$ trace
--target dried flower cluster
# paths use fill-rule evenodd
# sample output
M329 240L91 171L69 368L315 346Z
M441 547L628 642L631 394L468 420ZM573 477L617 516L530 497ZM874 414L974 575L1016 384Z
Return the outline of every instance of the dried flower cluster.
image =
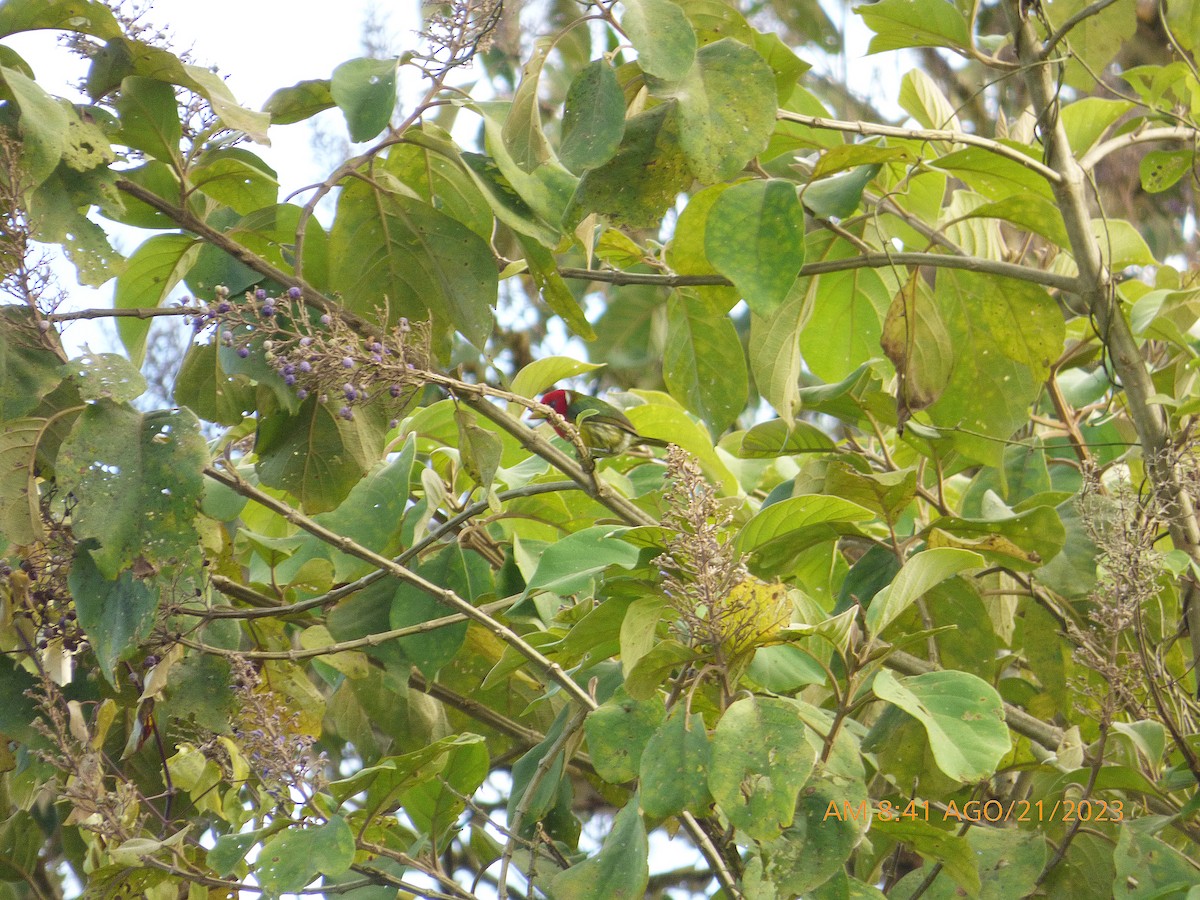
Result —
M280 695L265 685L259 671L247 660L235 656L232 668L232 686L238 713L234 726L234 738L264 790L282 806L302 802L323 788L325 759L313 753L314 737L302 732L299 727L299 714L286 708Z
M221 345L245 360L258 351L301 402L314 395L321 403L337 404L339 417L352 421L355 408L368 402L381 402L395 412L405 407L426 382L422 374L428 369L429 341L427 325L400 318L389 334L368 338L354 331L338 316L315 311L301 301L301 290L293 287L284 296L270 297L264 289L246 293L242 301L232 300L225 289L218 286L214 302L192 321L197 334L212 326Z
M729 539L731 515L721 509L712 486L708 483L695 460L685 451L673 445L667 451L667 465L672 480L666 496L667 510L663 523L675 532L658 561L663 591L679 616L677 627L691 646L711 648L720 663L786 624L790 607L784 587L755 580L746 571L744 561Z
M469 63L476 53L486 50L491 34L500 22L505 6L500 0L449 0L449 2L430 4L425 7L425 26L421 35L427 47L426 51L413 55L429 78L439 82L453 69Z
M1160 590L1165 569L1162 555L1154 548L1162 523L1159 505L1138 495L1129 484L1116 484L1106 489L1096 470L1085 472L1084 486L1078 501L1087 534L1097 548L1098 578L1092 597L1094 605L1089 615L1094 627L1092 634L1078 634L1076 655L1082 665L1099 673L1111 688L1110 697L1122 703L1139 703L1145 696L1147 675L1139 652L1124 638L1138 632L1140 612L1144 604L1153 600Z

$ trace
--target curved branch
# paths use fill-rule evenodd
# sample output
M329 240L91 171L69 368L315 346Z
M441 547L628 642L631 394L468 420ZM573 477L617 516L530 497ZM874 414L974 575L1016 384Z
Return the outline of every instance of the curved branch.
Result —
M295 509L245 481L231 466L225 469L210 465L205 467L205 474L241 495L253 500L338 550L362 560L413 586L485 628L528 660L550 680L558 684L566 694L585 709L594 709L596 704L589 694L568 675L559 664L549 659L513 630L479 608L475 607L451 589L442 587L408 569L344 536L332 531Z
M321 311L336 314L352 329L363 334L375 334L367 321L354 314L310 286L301 279L274 266L260 256L194 215L190 210L176 206L143 187L125 179L117 179L117 188L167 216L180 228L193 234L221 250L252 270L285 286L299 288L305 302Z
M1071 293L1079 292L1079 283L1077 278L1012 263L975 257L926 252L905 252L889 253L877 252L833 260L827 260L804 265L799 273L802 277L863 268L890 268L896 266L924 266L972 271L1020 280ZM559 274L564 278L589 280L620 285L640 284L673 287L704 285L732 286L730 279L717 275L688 275L641 273L573 268L559 268Z
M849 121L806 115L780 109L776 118L815 128L865 135L895 137L903 139L926 141L938 141L976 146L1017 163L1041 176L1053 185L1061 182L1061 175L1052 168L1018 150L1009 147L995 140L968 133L943 129L912 129L860 121Z
M1126 147L1142 143L1159 142L1195 142L1200 135L1196 129L1182 126L1163 126L1137 130L1115 137L1096 145L1080 158L1079 166L1086 171L1090 171L1105 157Z

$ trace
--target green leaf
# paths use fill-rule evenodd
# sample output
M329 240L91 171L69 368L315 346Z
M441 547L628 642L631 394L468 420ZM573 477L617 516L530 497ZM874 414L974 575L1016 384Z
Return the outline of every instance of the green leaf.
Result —
M665 717L665 707L662 698L657 694L646 700L635 700L618 687L617 692L602 705L588 714L584 724L590 756L598 774L607 782L618 784L637 778L644 750Z
M549 885L549 894L556 900L640 900L644 898L649 879L648 857L649 849L646 831L635 799L627 802L614 818L612 828L599 852L594 856L554 876Z
M246 376L228 374L222 367L217 342L210 342L191 346L185 355L174 384L173 395L176 403L189 408L204 420L230 426L240 423L246 413L255 407L254 387Z
M827 383L836 383L866 362L880 356L884 320L895 292L880 273L870 267L823 274L814 278L806 294L812 305L798 342L805 361L812 372ZM830 260L852 258L859 251L840 237L829 241L817 243L811 249L813 259Z
M938 767L950 777L963 782L976 782L990 777L1011 747L1001 697L988 683L970 673L945 671L901 678L884 669L877 672L872 689L881 699L894 704L919 721L925 730Z
M817 215L825 218L840 219L850 217L859 206L864 190L881 169L881 164L871 164L857 167L852 171L841 173L809 183L802 193L801 198L804 207Z
M194 522L203 486L201 470L208 461L208 452L194 415L188 410L167 410L144 414L100 400L87 407L58 451L57 473L61 486L78 498L71 518L76 537L96 539L100 545L90 553L99 571L109 580L141 558L155 565L179 559L195 549L197 537Z
M952 548L936 548L917 553L906 562L890 584L878 592L871 600L867 610L865 623L870 634L876 637L910 605L937 584L969 568L981 568L984 564L983 557L971 551Z
M762 548L771 542L785 540L791 543L799 543L804 532L813 531L834 537L840 532L836 526L871 520L875 515L863 506L840 498L820 495L803 495L790 498L763 508L744 526L735 539L735 546L740 552L747 553Z
M42 418L18 418L5 421L0 436L0 539L12 545L32 544L43 537L44 527L40 508L36 461L38 447L47 426L47 420Z
M402 548L401 532L404 513L409 503L411 475L416 448L416 440L411 437L387 463L377 463L369 473L356 484L337 509L313 517L320 525L384 556L395 556ZM304 565L315 558L332 562L333 577L340 582L350 581L376 570L371 564L342 552L323 540L308 534L298 537L295 551L291 558L276 568L275 577L285 581L293 579Z
M694 176L681 146L680 127L675 104L664 103L626 120L624 137L618 150L608 162L585 173L580 180L563 220L572 227L591 213L610 217L616 223L639 227L657 226L662 215L674 204L676 197L692 183Z
M523 172L530 173L554 156L542 127L538 95L538 83L544 63L553 45L551 38L543 37L534 42L533 52L523 67L521 79L513 98L501 132L503 141L513 161Z
M1104 71L1114 59L1125 43L1126 37L1135 33L1139 25L1136 6L1122 3L1110 4L1098 9L1088 9L1089 0L1048 0L1046 14L1056 29L1072 16L1087 9L1087 14L1076 22L1069 35L1070 52L1065 67L1066 80L1069 85L1082 91L1089 91L1095 86L1097 74Z
M465 225L485 240L490 240L495 226L495 218L488 199L475 181L462 156L446 134L432 124L426 124L421 130L412 129L406 133L406 141L388 148L384 169L394 175L421 198Z
M275 171L257 156L241 148L235 147L211 151L204 154L189 174L191 184L206 195L244 215L275 204L279 186Z
M108 577L98 568L92 553L85 550L76 556L69 577L69 584L80 624L87 636L101 671L110 684L116 684L115 668L117 663L134 655L153 629L160 600L159 587L138 578L128 570L122 572L114 579Z
M707 423L713 434L719 434L731 424L746 405L749 387L744 354L735 328L731 320L721 312L703 308L705 304L680 292L673 294L668 303L667 343L663 351L663 378L671 394Z
M1169 189L1191 170L1194 160L1194 154L1190 151L1168 151L1152 150L1144 156L1139 165L1140 178L1143 189L1150 193L1158 193Z
M856 6L854 10L875 34L870 43L868 52L873 54L909 47L945 47L953 49L964 49L970 45L967 21L956 5L946 0L881 0L875 3Z
M546 590L565 596L584 589L595 575L600 573L610 565L619 565L629 570L637 561L638 549L619 539L623 528L609 525L598 525L578 531L549 546L542 555L526 587L526 595L535 590Z
M962 125L954 108L936 81L921 69L914 69L903 75L898 102L922 127L936 130L949 129L961 132Z
M303 80L294 85L275 90L263 106L263 111L271 116L271 124L282 125L291 124L302 121L336 105L331 90L331 81L327 79Z
M805 261L805 225L804 214L793 184L777 179L749 181L734 185L720 195L712 206L705 233L705 253L715 268L732 280L754 313L765 318L773 315L784 302Z
M1091 229L1101 253L1104 263L1112 269L1118 271L1127 267L1153 265L1158 262L1149 248L1145 240L1131 222L1118 219L1098 219L1092 220Z
M221 835L207 854L206 861L218 876L223 878L231 875L249 851L262 837L262 831L257 830L249 832Z
M112 38L121 34L121 27L111 11L99 0L8 0L0 6L0 36L6 36L20 32L44 29L67 30L104 39Z
M117 279L113 303L117 309L155 308L168 298L198 258L202 244L196 238L182 234L159 234L151 237L141 244L129 259L126 268ZM149 320L125 316L118 319L118 331L131 359L140 361L144 352Z
M744 434L737 454L739 458L752 459L775 458L780 456L801 453L820 453L832 451L835 447L833 440L821 429L805 421L796 421L790 429L782 418L756 425Z
M772 316L766 319L752 315L750 334L747 349L750 367L758 392L775 410L785 428L798 424L795 418L799 408L799 388L804 366L801 354L801 342L806 332L804 322L806 310L803 296L797 291L791 294ZM769 451L772 446L780 448L786 445L772 442L778 435L774 432L760 432L754 440L744 439L741 452L754 454ZM758 441L758 437L767 438L765 443Z
M121 89L116 101L116 107L121 123L118 141L143 152L165 163L171 164L179 162L182 127L173 89L169 83L148 77L130 76L122 80Z
M1063 547L1065 539L1064 526L1055 508L1047 506L1036 506L1017 514L1006 513L987 518L942 517L933 521L923 532L930 544L946 546L949 542L938 534L952 536L960 541L959 546L966 546L984 555L990 562L1022 571L1027 571L1051 561Z
M624 687L629 696L641 700L649 699L656 691L661 683L678 667L692 663L697 659L697 653L673 639L668 638L655 643L652 648L631 667L627 673Z
M320 874L335 876L346 872L354 861L355 847L354 833L344 819L334 815L324 824L307 827L289 828L265 842L255 864L255 878L266 891L277 893L300 890L310 883Z
M396 105L396 75L397 61L392 59L359 58L342 63L334 69L330 83L330 95L345 117L352 142L363 142L375 137L386 128Z
M258 458L255 471L265 485L287 491L297 498L307 512L320 512L336 507L367 472L377 456L376 442L382 436L373 434L367 416L359 415L352 421L345 421L311 395L294 415L281 410L260 418L256 444Z
M13 305L0 305L0 419L7 421L31 413L43 398L59 386L62 376L60 360L65 354L55 331L51 330L39 339L38 317L29 308Z
M612 66L604 59L594 61L578 73L572 82L565 100L559 158L568 169L577 174L606 163L615 154L620 145L625 130L625 107L624 96ZM673 6L668 0L656 1Z
M146 381L139 371L125 357L114 354L85 354L71 360L66 367L69 377L76 386L82 399L86 401L105 399L119 403L136 399L146 390Z
M343 190L330 238L331 282L334 289L341 291L350 310L373 317L386 298L389 302L389 321L395 322L403 315L417 322L433 317L435 328L445 332L456 331L481 348L493 330L491 306L495 303L499 276L488 244L458 221L418 200L357 182Z
M678 142L696 178L706 185L727 180L739 173L751 159L765 148L774 128L777 102L774 74L763 58L753 49L733 39L724 39L703 47L697 52L694 65L680 80L667 83L652 83L652 93L664 99L675 99L678 104L679 128Z
M806 739L806 728L794 704L786 699L750 697L736 701L723 714L713 735L709 783L710 790L731 824L756 840L772 840L793 822L798 793L808 779L815 762L815 753Z
M868 827L868 820L828 815L831 807L844 809L846 804L857 810L863 802L869 803L866 787L862 780L828 776L821 766L801 792L796 812L796 824L785 829L779 837L761 845L765 876L786 896L807 896L837 873L845 870L846 863Z
M580 361L564 356L548 356L531 362L514 376L511 386L512 393L532 398L560 381L603 368L601 364Z
M452 545L414 568L416 574L469 600L475 600L493 589L490 570L479 554ZM467 632L467 621L441 627L434 631L398 638L398 645L408 660L432 680L441 668L449 664L463 645ZM406 583L396 587L389 617L389 627L396 630L449 615L450 609L426 592Z
M1072 150L1080 156L1089 150L1112 125L1133 107L1133 103L1127 100L1120 100L1095 97L1086 97L1063 106L1060 111L1060 119L1066 131Z
M524 252L529 273L547 306L562 319L575 335L589 341L595 340L595 332L587 319L583 308L559 273L556 261L551 253L534 239L518 234L518 240Z
M1002 200L982 204L966 213L966 218L998 218L1012 223L1035 234L1041 235L1059 246L1069 246L1069 239L1061 212L1056 202L1031 191L1012 195Z
M897 294L889 308L884 322L881 343L883 350L895 367L899 381L897 392L898 413L902 425L915 412L926 408L942 396L953 369L954 355L950 335L937 305L926 283L914 277Z
M1002 200L1015 195L1031 192L1053 201L1054 195L1049 183L1041 176L1028 167L1013 159L1000 156L980 147L970 147L941 157L930 162L935 167L949 172L962 180L975 191L991 200ZM1034 160L1040 161L1040 155L1034 155L1030 148L1013 142L1004 142L1012 149L1020 150ZM927 0L931 2L946 5L945 0Z
M620 21L622 29L637 51L639 67L648 75L669 80L681 79L691 67L695 58L697 45L696 35L682 8L669 0L623 0L625 12Z
M934 424L962 431L955 435L956 447L976 460L999 463L1004 441L1026 421L1029 407L1040 391L1051 362L1061 353L1065 331L1063 316L1044 288L1019 281L966 272L938 272L931 313L944 327L946 359L931 360L941 372L948 363L953 367L940 395L928 410ZM927 360L933 348L922 352Z
M703 717L699 714L688 715L681 704L675 707L650 738L641 756L639 795L643 811L650 819L661 819L687 811L698 814L707 809L712 801L708 788L708 780L711 752Z
M501 439L495 434L479 426L473 414L461 409L455 411L455 418L459 432L458 448L463 469L469 476L486 494L491 490L496 473L501 461L503 446Z
M27 176L29 188L38 186L54 172L67 146L69 118L64 108L35 82L16 69L0 67L0 72L20 112L18 123L21 140L19 149L21 164Z
M502 102L478 104L484 119L485 147L492 158L491 162L498 170L499 177L489 169L485 170L488 178L499 189L492 192L498 202L493 204L498 216L527 207L544 224L556 229L564 220L564 213L578 184L578 179L554 159L549 160L531 173L525 172L510 155L502 137L503 128L512 105ZM464 152L463 157L476 171L482 171L473 160L478 158ZM517 229L541 240L540 236L525 226ZM542 243L549 247L557 246L557 238ZM505 195L514 195L517 201L513 203L511 198L500 199Z
M981 888L980 878L974 852L965 838L939 825L917 819L884 819L877 817L872 822L871 831L873 836L878 834L880 839L908 845L925 859L941 864L945 872L960 887L964 896L978 896Z

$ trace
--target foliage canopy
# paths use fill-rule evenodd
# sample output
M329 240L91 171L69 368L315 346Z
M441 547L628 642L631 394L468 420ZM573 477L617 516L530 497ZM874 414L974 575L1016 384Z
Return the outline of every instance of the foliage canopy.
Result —
M0 44L0 257L9 304L0 307L0 692L0 892L47 898L78 882L89 896L207 897L312 891L353 898L519 896L580 900L700 893L732 898L1185 896L1200 883L1200 718L1193 661L1200 653L1200 476L1194 440L1200 298L1193 213L1200 114L1200 1L881 0L855 9L876 53L900 53L910 68L891 97L907 115L897 126L804 61L837 52L842 38L815 0L736 6L717 0L546 3L545 33L516 38L514 12L477 0L429 8L425 43L395 59L350 59L325 78L279 88L260 112L242 107L219 76L157 43L99 0L4 0L0 36L56 28L90 59L84 104L63 99L13 50ZM592 459L573 426L534 398L557 383L608 389L639 431L674 445L659 455ZM360 150L299 195L287 195L255 146L326 109L339 109ZM115 280L113 308L64 313L38 247L59 244L87 286ZM170 396L154 402L143 372L156 319L193 326ZM68 354L59 329L91 317L115 320L124 352ZM126 259L111 246L107 222L153 231ZM464 65L478 63L494 89L482 100L455 86ZM425 74L424 96L396 107L399 66Z

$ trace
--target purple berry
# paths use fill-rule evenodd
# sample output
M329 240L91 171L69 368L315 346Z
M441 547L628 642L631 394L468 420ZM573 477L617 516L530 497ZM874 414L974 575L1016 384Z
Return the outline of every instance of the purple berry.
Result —
M302 289L296 286L294 286L288 289L287 295L290 299L294 300L298 300L302 295Z
M352 358L348 357L344 357L341 362L342 367L346 369L350 369L354 367L354 362Z
M311 364L307 360L303 360L298 365L298 369L300 372L307 373L311 372L312 368Z
M265 300L267 296L267 292L263 288L259 288L254 291L254 296L256 300L261 301Z
M232 306L227 302L223 301L217 305L216 310L217 314L224 314L228 313L232 310Z
M348 421L353 420L353 412L349 406L344 406L339 409L338 414L340 417Z
M243 359L247 358L250 354L249 348L244 346L238 348L237 353L238 356Z
M292 364L285 364L281 370L284 375L290 375L294 374L296 370L296 366Z
M343 391L345 396L348 401L354 401L358 395L354 385L348 383L343 386Z
M263 317L269 318L275 316L275 308L271 301L266 301L261 308L260 312Z
M298 399L302 401L308 398L308 392L305 388L301 388L296 391L296 395Z
M284 376L284 381L286 385L291 386L295 385L296 381L296 376L289 374Z
M401 386L397 384L393 384L389 389L389 392L392 398L398 398L401 396L402 390Z
M312 337L304 336L299 341L299 346L304 347L309 347L312 343Z
M320 318L320 324L324 326L330 325L332 320L328 314L323 314Z
M394 418L389 421L389 429L398 428L399 420Z

